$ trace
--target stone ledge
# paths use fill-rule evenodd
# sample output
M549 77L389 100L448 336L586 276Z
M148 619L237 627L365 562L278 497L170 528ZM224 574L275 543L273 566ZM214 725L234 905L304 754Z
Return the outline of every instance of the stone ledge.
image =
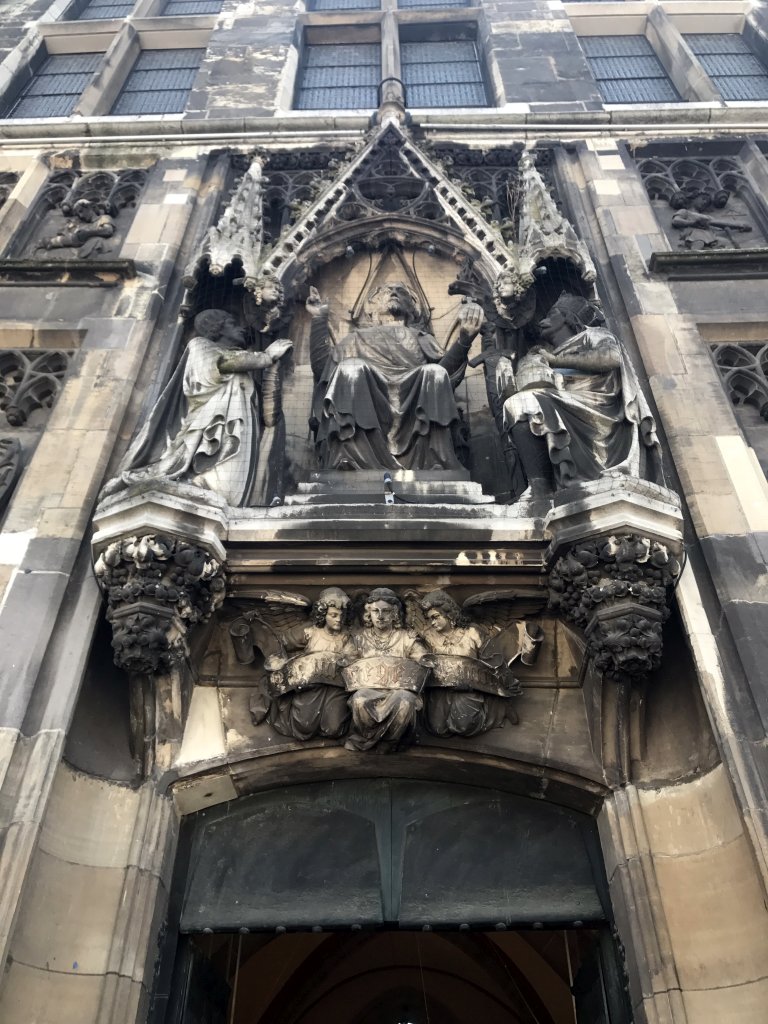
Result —
M653 252L648 268L653 272L661 274L671 280L709 280L741 278L761 278L768 277L768 247L743 249L718 249L706 251L665 252Z
M59 287L114 287L126 280L136 277L136 268L132 259L103 260L74 260L70 259L52 260L41 260L5 258L0 260L0 286L24 286L28 287L57 285Z

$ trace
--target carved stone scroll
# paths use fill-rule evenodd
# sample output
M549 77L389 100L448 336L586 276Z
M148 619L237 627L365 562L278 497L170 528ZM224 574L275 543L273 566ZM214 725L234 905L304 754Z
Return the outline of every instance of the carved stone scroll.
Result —
M112 625L115 664L129 672L151 674L167 670L189 657L188 634L191 627L207 621L224 600L225 582L222 563L200 546L169 536L148 534L123 538L108 545L97 560L94 569L96 577L107 598L107 617Z
M662 625L669 615L668 599L670 589L679 576L681 569L679 561L664 544L636 534L624 534L605 537L576 544L556 562L550 574L550 606L583 631L587 639L587 652L596 667L605 677L620 682L640 682L660 664L662 652Z

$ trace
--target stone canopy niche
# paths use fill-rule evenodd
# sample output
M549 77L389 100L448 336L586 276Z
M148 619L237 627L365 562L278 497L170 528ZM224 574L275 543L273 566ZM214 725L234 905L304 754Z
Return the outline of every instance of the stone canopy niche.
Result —
M661 632L681 555L679 503L667 487L654 421L628 350L606 325L588 252L555 201L548 156L520 150L434 152L418 144L396 123L387 123L357 152L252 157L186 273L183 310L187 343L176 368L103 494L95 518L95 571L107 597L117 663L130 674L136 757L142 771L173 766L196 684L239 691L220 706L225 732L254 744L328 746L358 757L372 751L403 753L422 743L475 744L478 750L495 749L504 730L528 728L516 705L527 685L589 687L589 741L603 758L603 718L619 723L622 708L662 659Z

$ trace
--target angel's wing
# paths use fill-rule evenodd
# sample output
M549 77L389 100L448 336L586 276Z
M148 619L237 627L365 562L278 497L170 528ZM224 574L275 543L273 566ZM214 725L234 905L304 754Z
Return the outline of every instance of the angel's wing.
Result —
M471 596L463 604L462 609L470 618L493 634L497 633L515 621L542 614L547 601L547 593L543 588L522 586L516 588L500 589L482 592Z
M534 661L541 641L538 628L524 621L528 616L540 614L546 602L546 594L538 588L516 588L482 592L469 598L464 603L462 610L488 631L489 637L482 650L482 659L490 663L508 666L519 658L527 665Z
M263 590L255 592L249 603L249 608L230 625L230 633L238 660L245 664L254 661L254 648L258 648L265 658L285 656L283 638L288 631L307 622L308 612L312 602L304 596L295 592L275 590Z
M405 609L405 625L412 629L422 636L429 625L421 606L422 595L412 589L405 592L402 598Z

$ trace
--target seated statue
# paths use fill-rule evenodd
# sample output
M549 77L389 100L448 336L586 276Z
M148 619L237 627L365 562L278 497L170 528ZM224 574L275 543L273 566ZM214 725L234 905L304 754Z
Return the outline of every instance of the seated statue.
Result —
M358 656L349 631L352 608L349 596L337 586L322 590L312 608L312 624L303 624L288 631L282 638L286 652L298 652L302 655L331 655L328 659L317 658L311 668L311 678L304 684L276 695L270 705L267 720L281 734L301 740L308 740L315 737L336 738L346 733L350 715L345 687L339 669Z
M418 298L403 282L390 282L371 291L366 302L371 326L359 327L333 345L328 331L328 309L314 288L306 305L311 317L310 356L316 387L313 420L321 466L324 470L461 470L458 453L460 418L453 391L465 374L468 350L482 323L482 311L474 302L463 306L459 315L459 337L444 353L434 338L419 327Z
M146 424L127 452L118 476L106 485L103 495L111 494L128 485L144 480L161 479L182 481L212 490L233 506L248 504L256 472L261 420L253 371L270 368L292 348L292 342L285 340L275 341L263 351L244 350L244 330L227 311L213 309L199 313L194 320L195 335L190 341L177 369L161 395Z
M359 686L354 680L349 702L352 716L352 727L345 745L349 750L366 751L378 746L394 750L413 732L418 711L423 707L419 692L428 671L406 662L419 662L428 652L416 632L403 627L403 607L398 597L389 588L375 588L365 602L363 630L354 637L358 660L378 659L376 669L381 669L381 686L365 682L365 668L360 672L360 663L351 667L363 681ZM350 669L344 675L350 685ZM412 678L405 678L408 668Z
M521 500L534 502L552 497L553 484L558 491L578 483L597 480L605 473L620 473L662 484L663 480L660 451L654 420L633 368L619 340L601 325L604 317L596 305L583 297L563 292L539 326L541 343L530 349L517 364L512 387L515 391L504 403L504 428L509 432L529 484Z

